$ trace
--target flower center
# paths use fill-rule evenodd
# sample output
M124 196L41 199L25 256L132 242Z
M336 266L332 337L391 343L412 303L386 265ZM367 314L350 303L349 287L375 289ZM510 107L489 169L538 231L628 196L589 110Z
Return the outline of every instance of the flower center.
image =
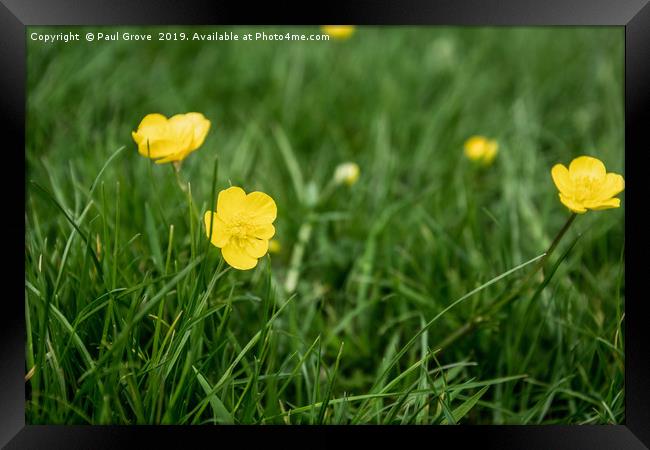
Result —
M575 200L579 201L583 201L591 199L593 195L599 184L599 180L596 178L588 176L583 176L575 179L574 190L574 194Z
M253 226L250 222L250 218L243 214L239 214L234 216L228 224L228 230L230 235L239 238L245 238L251 235L253 230Z

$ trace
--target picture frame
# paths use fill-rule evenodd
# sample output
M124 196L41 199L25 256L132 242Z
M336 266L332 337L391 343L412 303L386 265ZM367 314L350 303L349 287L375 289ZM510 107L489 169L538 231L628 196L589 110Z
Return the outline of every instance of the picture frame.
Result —
M12 259L24 253L19 247L24 238L25 196L25 147L26 27L32 25L102 25L287 24L348 23L373 25L562 26L612 26L625 28L625 166L626 188L625 233L627 239L625 285L625 425L538 426L376 427L289 427L265 426L249 429L243 426L213 427L145 426L62 426L25 424L25 344L24 289L19 286L19 275L7 274L6 279L12 289L4 294L4 322L0 352L0 443L8 448L111 448L158 443L182 445L195 438L220 443L224 436L237 437L244 442L250 439L307 439L307 434L319 433L319 444L330 446L360 436L384 442L404 443L404 438L454 445L472 442L485 448L568 449L620 448L639 449L650 448L650 365L649 328L646 323L649 311L642 281L648 266L646 259L648 221L641 206L647 185L644 179L644 158L648 144L644 130L650 123L650 6L645 0L553 0L542 2L527 0L402 1L398 2L379 1L329 2L317 5L272 3L252 7L243 3L198 1L177 3L145 0L139 2L90 0L82 2L69 0L43 1L0 0L0 97L2 120L9 142L5 141L5 167L9 169L2 178L7 206L4 223L6 253ZM8 262L10 272L19 265ZM15 188L21 181L24 190Z

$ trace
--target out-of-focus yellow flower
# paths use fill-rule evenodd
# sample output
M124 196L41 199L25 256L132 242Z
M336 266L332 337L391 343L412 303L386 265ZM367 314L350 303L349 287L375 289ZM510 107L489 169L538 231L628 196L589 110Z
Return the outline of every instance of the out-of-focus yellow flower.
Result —
M277 239L271 239L269 242L269 250L268 248L269 253L277 254L281 252L282 248L281 244L280 243Z
M96 252L98 259L101 259L102 253L102 246L100 238L98 234L96 234Z
M341 164L337 166L334 175L334 182L337 184L342 184L344 183L350 186L356 183L360 175L360 168L356 163L352 162L347 162Z
M464 154L471 160L480 163L483 165L490 165L495 159L498 149L498 145L496 141L482 136L472 136L464 142Z
M560 192L559 197L562 203L574 213L585 213L588 209L597 210L616 208L620 206L620 199L614 197L624 190L624 179L621 175L614 173L607 173L604 163L598 159L588 156L580 156L571 162L568 169L563 164L556 164L551 171L553 181Z
M321 28L322 31L334 39L344 40L349 38L353 34L355 30L355 26L349 25L322 25Z
M258 259L265 255L269 249L269 240L275 235L275 229L272 224L277 215L277 208L273 199L268 195L262 192L252 192L247 195L241 187L231 187L220 192L218 196L216 212L208 211L204 214L204 220L207 236L211 239L211 243L221 249L222 255L226 262L233 267L240 270L252 269L257 265ZM212 222L212 233L210 238L210 226Z
M138 146L138 150L141 155L155 159L157 163L163 163L181 161L191 153L202 145L209 130L211 123L201 113L192 112L185 114L178 114L168 118L161 114L156 113L145 116L139 125L137 131L132 132L132 137Z

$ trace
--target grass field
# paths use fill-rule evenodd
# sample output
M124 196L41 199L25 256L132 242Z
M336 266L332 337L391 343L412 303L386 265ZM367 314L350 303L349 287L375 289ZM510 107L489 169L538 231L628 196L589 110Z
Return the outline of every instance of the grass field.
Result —
M560 202L549 169L583 154L600 158L611 172L624 173L623 28L477 28L359 27L350 39L322 42L84 42L81 27L82 42L46 44L28 39L27 195L25 220L26 418L30 424L213 424L558 424L622 423L624 417L624 207L579 215L541 271L532 271L571 213ZM254 270L240 272L223 263L219 249L209 244L202 223L203 212L214 207L213 177L216 169L216 192L233 185L270 194L277 204L276 238L282 250L264 257ZM156 165L138 153L130 134L147 113L171 114L200 111L213 123L204 145L183 161L178 180L171 164ZM476 133L497 139L500 149L493 165L478 168L463 156L463 141ZM360 180L351 186L330 184L337 165L348 160L360 165ZM531 282L514 300L486 314L484 309L507 297L531 273ZM318 33L318 27L277 28L265 30ZM29 32L62 32L61 28L30 28ZM239 33L260 31L255 28L236 28Z

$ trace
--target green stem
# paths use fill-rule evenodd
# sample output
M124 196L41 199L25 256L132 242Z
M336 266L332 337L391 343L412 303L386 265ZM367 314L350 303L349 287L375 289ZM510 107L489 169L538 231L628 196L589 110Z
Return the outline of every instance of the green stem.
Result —
M562 228L558 233L551 244L545 255L534 268L529 278L532 277L532 273L534 273L539 270L543 267L545 263L553 252L574 221L577 216L577 213L572 213Z
M309 220L301 225L298 234L298 240L293 249L290 265L285 284L285 291L290 294L294 292L297 286L298 278L300 271L305 247L309 240L313 229L313 223Z
M443 349L448 347L455 341L468 334L482 324L490 321L491 317L505 306L509 304L521 296L526 289L536 273L540 270L553 252L576 218L577 214L572 213L558 233L547 250L544 255L529 273L519 286L508 296L501 300L493 303L487 307L477 315L472 318L446 338L443 341L437 348Z
M499 310L504 306L510 303L520 296L523 292L526 289L536 273L543 267L550 256L556 248L560 241L572 224L578 214L572 213L552 242L545 254L524 280L514 292L503 300L494 304L491 308L493 313Z
M188 190L187 185L181 178L180 173L180 169L181 165L179 163L175 162L171 165L175 178L180 188L183 192L187 194Z
M191 257L193 260L196 254L194 228L196 220L200 219L200 215L192 196L191 185L190 183L183 180L180 175L180 169L181 165L180 162L173 162L172 168L178 185L187 198L189 214L190 214L190 224L191 246Z
M159 338L161 331L161 325L163 321L164 306L166 302L163 299L159 304L154 334L152 355L153 359L158 359L158 348ZM174 229L173 225L170 225L168 243L166 260L164 268L164 275L166 276L168 273L172 246Z

